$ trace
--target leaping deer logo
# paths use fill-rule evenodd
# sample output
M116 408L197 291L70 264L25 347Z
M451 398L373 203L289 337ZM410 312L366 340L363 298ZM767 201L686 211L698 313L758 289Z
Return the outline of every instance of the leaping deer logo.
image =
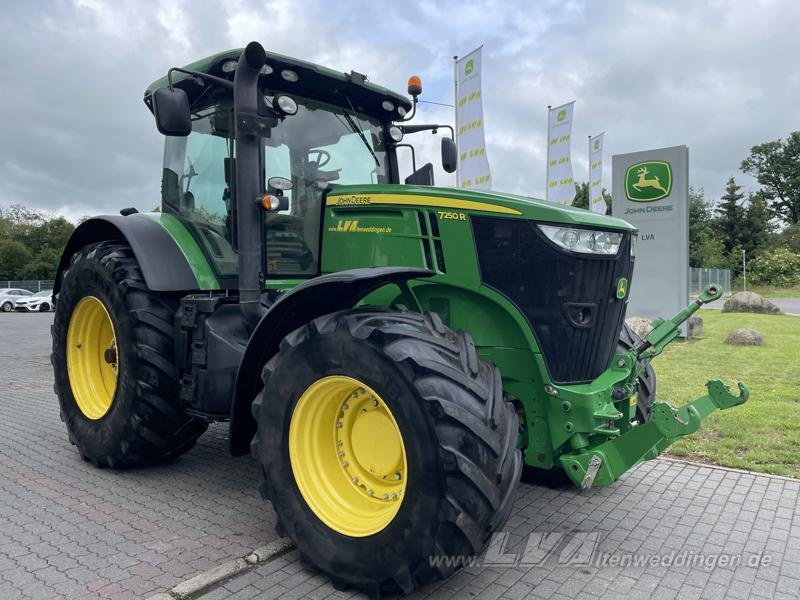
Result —
M638 191L640 191L644 188L652 187L666 194L667 190L662 186L658 176L654 175L650 180L646 178L649 172L648 168L645 165L636 170L638 177L638 181L631 186Z

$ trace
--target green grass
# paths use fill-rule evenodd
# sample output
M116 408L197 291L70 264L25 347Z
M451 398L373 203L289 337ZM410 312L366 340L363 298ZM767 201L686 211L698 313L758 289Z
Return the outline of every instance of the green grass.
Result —
M800 297L800 284L789 288L778 288L771 286L748 286L748 291L752 291L757 293L766 298L796 298ZM734 286L733 292L741 291L741 283L737 286Z
M688 342L675 341L653 363L657 376L657 398L678 407L704 394L706 380L718 378L724 380L736 394L736 381L741 380L747 384L751 392L749 401L744 405L716 412L703 421L699 431L676 442L668 451L672 455L714 464L800 478L800 317L784 315L767 315L728 313L712 310L703 310L698 314L704 319L704 328L699 338ZM725 344L723 339L735 328L753 328L764 335L764 344L759 347L738 347Z

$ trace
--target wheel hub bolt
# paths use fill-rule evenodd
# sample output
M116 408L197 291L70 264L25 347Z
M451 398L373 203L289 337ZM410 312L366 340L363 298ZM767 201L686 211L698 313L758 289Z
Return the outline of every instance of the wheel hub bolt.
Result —
M373 397L372 403L374 407L377 407L379 404L378 400L374 398Z
M387 494L386 492L383 496L384 501L385 500L388 500L389 498L388 492Z
M401 478L401 477L400 473L395 473L394 478L396 480L400 480Z
M374 493L375 492L371 489L368 489L367 491L368 495L372 496Z

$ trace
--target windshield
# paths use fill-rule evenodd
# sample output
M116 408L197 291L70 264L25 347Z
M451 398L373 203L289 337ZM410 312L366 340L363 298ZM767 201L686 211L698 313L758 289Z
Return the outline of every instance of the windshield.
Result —
M318 275L323 192L331 184L388 183L390 172L381 121L357 112L358 106L343 108L292 95L298 106L297 114L276 119L269 136L264 138L264 191L270 177L280 176L292 180L293 188L283 193L289 200L289 210L265 215L266 259L263 271L270 277ZM193 128L189 137L166 137L162 190L162 210L177 216L186 224L220 279L237 276L238 262L233 242L235 238L235 216L232 211L231 192L233 180L232 158L234 154L232 102L226 99L194 109L192 114ZM265 102L272 103L273 93L265 90Z

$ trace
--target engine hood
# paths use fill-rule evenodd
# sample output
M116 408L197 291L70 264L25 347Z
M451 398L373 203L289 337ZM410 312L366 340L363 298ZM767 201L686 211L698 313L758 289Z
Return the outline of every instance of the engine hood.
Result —
M554 203L529 197L497 192L484 192L442 187L397 185L333 185L327 196L327 205L332 206L405 205L480 213L494 214L500 216L598 229L636 231L635 227L623 220L608 216L596 214L588 210Z

